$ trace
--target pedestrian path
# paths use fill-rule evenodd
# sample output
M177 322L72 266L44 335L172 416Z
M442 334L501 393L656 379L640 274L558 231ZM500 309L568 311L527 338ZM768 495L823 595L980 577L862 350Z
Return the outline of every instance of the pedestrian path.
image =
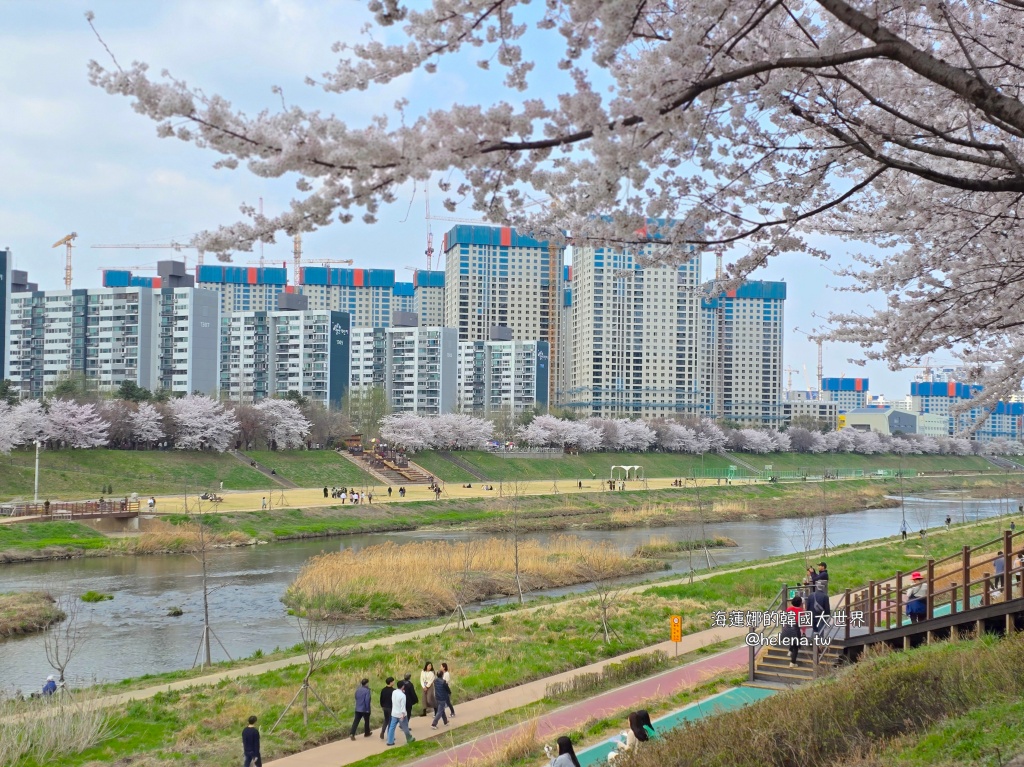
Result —
M662 734L675 728L684 722L695 721L713 715L737 709L774 695L776 690L743 686L733 688L688 705L683 708L652 721L657 733ZM616 748L621 736L617 735L601 743L576 752L581 767L595 767L606 764L608 755Z
M560 732L588 718L599 718L654 697L663 697L694 686L721 672L745 667L748 661L748 649L744 646L699 660L539 717L538 737L546 737L553 732ZM673 653L675 645L669 641L664 643L475 699L462 705L455 701L457 715L446 729L442 724L436 732L430 729L430 718L413 716L410 725L416 739L439 737L454 745L449 733L474 722L486 721L498 714L542 700L549 685L570 680L579 675L600 672L610 663L660 650L668 654ZM276 767L311 767L347 765L385 751L387 746L375 735L369 739L359 735L354 742L347 738L267 763ZM420 764L438 767L462 763L471 758L477 758L499 747L516 733L515 727L449 749L422 760ZM726 640L745 636L747 628L734 627L708 630L684 636L678 650L684 654ZM404 737L400 732L396 734L396 743L403 744Z

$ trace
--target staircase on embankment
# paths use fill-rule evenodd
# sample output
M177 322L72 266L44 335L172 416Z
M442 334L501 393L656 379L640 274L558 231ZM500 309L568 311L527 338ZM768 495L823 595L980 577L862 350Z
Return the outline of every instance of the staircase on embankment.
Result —
M436 450L435 454L470 474L475 478L483 482L490 482L491 478L484 473L477 467L460 457L456 456L449 451L440 450Z
M297 484L287 479L276 473L276 470L266 467L238 450L230 450L231 454L237 459L252 468L258 471L270 480L283 487L290 488L298 488Z
M383 484L390 486L396 485L401 486L405 485L430 484L432 475L410 461L407 466L399 466L395 463L377 458L370 453L365 452L357 456L344 449L338 449L337 452L345 458L376 478Z

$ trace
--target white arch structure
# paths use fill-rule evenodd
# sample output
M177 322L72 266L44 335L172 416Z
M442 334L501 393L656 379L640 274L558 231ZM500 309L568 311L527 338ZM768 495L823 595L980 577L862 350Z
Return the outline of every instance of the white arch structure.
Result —
M627 480L641 480L645 479L644 468L640 465L612 465L609 479L618 481Z

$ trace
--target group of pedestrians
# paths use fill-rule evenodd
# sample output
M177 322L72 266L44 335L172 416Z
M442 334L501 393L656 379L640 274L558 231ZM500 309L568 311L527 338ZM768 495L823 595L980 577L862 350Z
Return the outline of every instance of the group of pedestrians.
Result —
M324 498L340 499L342 506L349 500L354 505L359 505L364 498L372 505L373 497L372 491L368 492L364 495L354 489L350 491L346 486L329 488L325 486L323 489L323 494Z
M435 671L432 663L427 660L420 675L419 692L412 680L412 674L406 674L402 680L397 682L393 676L387 677L379 695L379 702L383 715L383 723L379 737L386 740L386 746L394 746L396 730L401 729L408 744L417 739L411 733L409 722L422 694L422 715L426 717L428 709L433 713L432 729L437 729L439 720L448 725L448 713L455 717L451 691L451 673L447 662L441 663L441 668ZM370 721L372 695L368 679L363 679L355 692L355 714L349 737L354 741L361 722L365 738L371 736Z

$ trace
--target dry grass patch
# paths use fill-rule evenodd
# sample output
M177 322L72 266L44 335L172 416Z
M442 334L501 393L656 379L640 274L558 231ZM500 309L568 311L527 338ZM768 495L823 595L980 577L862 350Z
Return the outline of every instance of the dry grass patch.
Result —
M414 618L450 613L457 606L497 595L516 594L514 546L506 539L491 538L480 541L462 542L389 543L355 552L350 550L319 555L308 562L286 594L285 603L300 611L315 604L337 618ZM592 580L595 572L611 578L661 569L658 562L634 556L624 556L608 543L589 543L570 536L556 536L545 542L525 541L519 543L519 571L524 591L580 584Z
M0 637L31 633L44 630L53 623L64 619L66 615L57 605L53 597L45 592L0 593Z
M111 723L113 713L110 709L96 706L96 695L88 692L76 692L74 696L66 693L58 693L51 697L35 699L22 703L8 702L0 705L0 765L13 765L23 760L39 764L61 764L63 758L78 754L115 735Z
M168 529L144 533L135 538L125 539L121 541L126 553L141 554L180 553L190 553L199 551L202 547L199 532L194 526L177 527L167 524ZM246 545L252 540L242 532L216 533L206 530L203 537L207 548L222 548Z

